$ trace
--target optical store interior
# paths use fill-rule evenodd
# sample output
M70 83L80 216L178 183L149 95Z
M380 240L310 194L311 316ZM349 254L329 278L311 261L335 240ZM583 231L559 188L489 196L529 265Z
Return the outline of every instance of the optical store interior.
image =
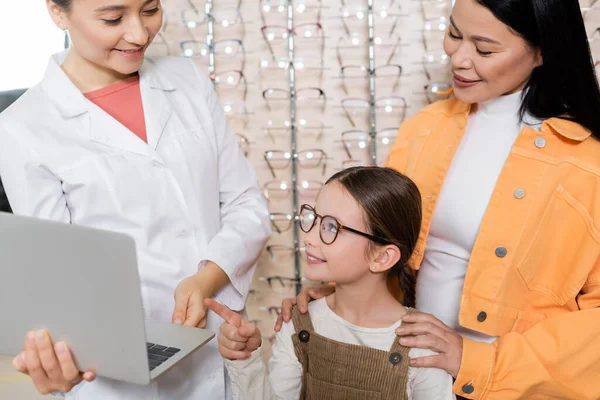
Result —
M256 201L267 206L262 225L255 230L268 232L261 238L251 272L235 272L243 275L242 316L262 332L261 357L267 364L276 335L273 329L286 298L294 298L305 288L326 286L327 282L307 279L307 237L297 216L302 204L314 205L328 178L349 168L364 166L384 167L402 124L433 103L453 98L453 61L444 49L454 2L450 0L160 0L162 23L142 57L187 59L194 63L203 83L176 90L192 97L200 86L207 90L197 96L208 96L214 91L220 115L229 127L227 134L233 135L238 149L248 163L248 175L240 175L239 185L250 185L244 180L256 176ZM10 111L26 98L32 101L47 95L46 87L60 85L50 74L49 60L56 54L66 55L72 45L68 27L61 26L51 9L52 0L3 0L0 16L0 48L4 51L0 67L0 114L1 136L10 124ZM29 375L15 370L13 356L4 355L0 357L0 399L30 400L57 397L62 393L41 394ZM22 207L12 202L28 202L38 189L16 187L16 182L28 180L25 163L16 163L14 168L25 168L0 187L0 212L11 214L44 213L58 204ZM580 0L580 7L596 72L600 70L600 1ZM226 251L241 254L257 244L250 237L245 245L236 237L248 234L233 221L229 231L220 238L225 244L230 237L238 247ZM85 397L83 388L80 399L188 399L187 395L156 391L161 395L110 397ZM80 2L108 6L147 7L138 0L71 0L74 11ZM112 212L100 202L110 202L121 188L117 185L109 195L89 194L96 207ZM234 174L243 161L219 162L215 174ZM64 139L59 127L48 125L48 134L59 138L41 140L44 147ZM131 224L148 209L135 207L132 200L125 211ZM175 248L156 232L143 237L161 244L157 251ZM458 398L496 399L511 398L479 393L475 380L476 397L454 391ZM200 196L202 184L197 188L183 189L172 197ZM241 219L240 226L256 217L243 209L229 217ZM222 215L231 204L215 195L201 202L220 201ZM37 154L33 144L24 141L23 154ZM166 230L178 229L179 220L163 221ZM156 83L169 97L171 89L160 80L160 69ZM205 127L220 127L221 120L199 122ZM157 207L177 208L168 200L155 202ZM223 288L221 300L237 298ZM195 216L189 226L203 224L202 216ZM544 395L518 398L578 398ZM106 39L92 38L92 23L86 37L99 43ZM13 142L0 136L0 146L10 146ZM0 160L0 173L13 167ZM220 326L216 325L212 341L217 343ZM225 399L219 395L208 395L197 399ZM139 180L151 179L139 168ZM204 172L196 176L208 180L213 174ZM207 253L217 244L207 239ZM61 181L59 170L47 172ZM44 112L32 110L31 121ZM148 144L153 141L147 122ZM156 104L155 115L161 115L162 108ZM189 157L208 158L204 152L195 155ZM161 197L149 190L147 198ZM77 218L75 209L70 209L71 218ZM246 398L235 391L232 398ZM324 220L317 211L312 218ZM51 162L62 163L56 154ZM190 214L212 210L200 208ZM108 157L119 157L112 149ZM165 124L175 123L173 115ZM207 148L221 145L208 142ZM97 227L111 227L103 222ZM143 259L138 250L138 262Z

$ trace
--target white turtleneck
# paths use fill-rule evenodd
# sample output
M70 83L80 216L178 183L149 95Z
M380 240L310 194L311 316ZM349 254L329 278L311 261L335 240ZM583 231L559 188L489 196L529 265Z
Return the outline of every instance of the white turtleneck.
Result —
M481 223L504 164L522 127L519 116L522 91L514 94L503 96L478 104L470 114L465 132L448 171L433 217L423 262L418 276L416 298L416 305L419 310L432 314L463 335L474 340L492 342L495 338L459 326L458 316L464 281L470 257ZM533 127L540 121L534 121Z

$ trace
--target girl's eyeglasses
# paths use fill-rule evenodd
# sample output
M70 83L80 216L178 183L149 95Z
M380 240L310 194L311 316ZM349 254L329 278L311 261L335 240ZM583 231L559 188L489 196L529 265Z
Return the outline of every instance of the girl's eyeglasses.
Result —
M365 233L343 225L334 217L327 215L321 215L317 214L314 208L306 204L301 206L300 213L300 227L304 233L308 233L315 225L318 217L320 219L319 232L320 238L324 244L329 245L333 243L337 238L340 230L345 230L350 232L367 238L378 244L385 245L392 244L389 240Z

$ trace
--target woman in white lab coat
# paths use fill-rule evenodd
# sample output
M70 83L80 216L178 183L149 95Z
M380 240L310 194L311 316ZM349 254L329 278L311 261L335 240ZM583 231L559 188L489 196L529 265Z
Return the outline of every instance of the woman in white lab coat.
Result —
M261 198L255 174L242 154L221 110L211 83L189 60L177 58L144 58L144 52L160 28L163 13L159 0L47 0L48 9L56 25L69 31L73 48L50 59L43 81L30 90L0 116L0 173L14 213L127 233L136 239L145 317L216 329L222 322L214 313L207 316L201 301L206 297L212 297L235 310L243 309L257 259L270 232L267 208ZM229 398L223 362L213 341L146 387L112 381L77 372L69 354L60 343L53 346L48 335L42 332L31 332L24 345L25 351L12 362L17 370L29 374L40 393L64 392L79 399L166 399L171 400L204 399L215 400ZM89 95L125 81L133 83L131 95L114 113L104 111ZM127 128L124 116L137 122L135 132Z

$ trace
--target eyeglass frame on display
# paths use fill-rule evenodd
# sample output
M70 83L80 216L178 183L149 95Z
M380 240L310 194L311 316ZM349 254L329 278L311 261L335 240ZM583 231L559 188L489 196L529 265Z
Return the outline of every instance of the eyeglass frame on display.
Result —
M369 108L373 106L377 109L382 107L377 105L378 102L391 99L395 99L399 100L403 103L402 110L402 115L401 119L398 124L401 124L405 120L408 106L407 102L405 98L401 96L384 96L376 99L375 104L371 104L371 101L368 99L352 97L348 97L341 100L342 106L346 117L351 124L354 129L357 125L352 118L345 104L350 100L355 101L359 101L363 102L367 106L361 109L371 110Z
M299 161L298 164L301 168L310 169L318 168L322 163L323 165L322 175L325 175L327 164L327 154L324 150L320 149L308 149L299 151L294 154L288 151L278 150L266 150L263 156L273 176L273 178L277 179L275 172L275 170L282 170L288 168L293 157L294 158L300 161L300 155L307 153L312 152L320 154L318 162L314 167L308 167L304 165ZM273 167L267 156L270 153L282 153L285 155L289 155L288 157L284 157L284 160L278 160L281 161L287 161L286 165L282 167Z
M242 40L235 38L226 38L214 42L213 44L215 51L215 55L222 55L217 50L217 46L225 42L236 42L241 50L242 57L241 58L241 67L239 68L240 72L245 70L246 56L246 51ZM180 41L180 55L185 57L194 59L197 55L189 55L185 54L186 49L184 47L185 45L190 43L202 45L206 47L206 50L210 52L210 45L206 42L194 39L188 39L190 40ZM229 57L233 59L237 57L237 53L236 56ZM205 57L203 54L201 57Z
M341 42L345 40L351 40L356 39L364 43L368 42L368 38L364 38L361 34L354 33L350 36L342 36L338 39L338 43L336 45L336 52L338 63L340 67L346 64L343 60L341 49L352 49L359 48L359 45L347 46L341 46ZM400 35L391 35L387 38L396 37L396 41L393 45L393 50L387 58L383 65L390 64L392 60L397 54L402 45L402 41ZM382 44L384 39L377 37L374 39L375 43L375 48L380 47L386 47L391 45ZM377 43L378 39L382 41L381 43ZM368 50L366 47L362 50Z
M426 15L425 7L424 5L425 1L427 1L431 4L431 0L420 0L420 5L421 15L423 19L423 20L434 19L438 17L448 16L449 8L452 3L452 1L448 0L433 0L434 2L443 3L443 6L447 7L446 8L446 10L443 15L437 15L430 17Z
M289 100L290 92L289 90L280 88L268 88L262 91L262 96L265 101L267 107L270 112L273 111L269 102L269 101L282 100ZM297 103L305 99L313 99L312 97L300 98L299 93L307 91L317 91L318 95L317 99L323 98L323 104L321 108L323 113L325 111L327 104L327 97L323 89L316 87L303 87L305 88L300 88L295 91L296 95L295 97ZM268 93L275 93L275 92L288 94L286 99L273 99L269 100L267 96Z
M283 193L288 193L284 198L291 197L292 190L291 185L288 181L275 179L267 182L263 185L263 195L268 202L272 202L270 200L277 201L269 195L268 196L269 190L276 190L274 189L269 189L267 186L270 184L278 183L286 185L286 189L279 190ZM320 191L324 185L323 182L315 180L302 180L297 183L297 189L299 193L307 192L317 190L317 196ZM315 184L316 187L308 189L301 186L304 183Z
M238 83L233 89L233 87L225 88L226 89L230 89L234 90L238 88L241 83L243 86L243 91L242 100L245 105L247 97L248 91L248 84L247 80L243 71L239 70L229 70L225 71L217 72L209 76L214 83L216 89L220 84L216 79L221 75L229 73L234 73L239 76Z
M325 68L324 67L324 61L323 57L317 57L313 58L309 57L295 57L293 63L295 68L295 72L297 76L301 75L304 71L315 70L319 71L319 85L322 81ZM278 71L288 71L290 66L289 58L285 56L276 57L269 54L268 59L262 57L259 63L259 75L262 81L262 71L267 71L271 70ZM320 62L320 67L309 67L307 68L299 67L295 64L306 61L309 60L316 60ZM264 67L264 62L270 62L277 63L277 67L275 68Z
M269 11L265 11L264 6L265 0L261 0L259 4L259 9L261 17L261 21L263 26L270 25L267 23L267 19L264 14L271 12ZM310 8L310 9L314 8L318 9L316 20L318 23L321 20L322 2L321 0L312 0L318 3L318 6L311 6L304 8ZM287 20L287 8L288 0L280 0L280 3L285 3L285 17ZM295 12L302 12L296 9ZM304 4L303 2L299 4Z
M421 63L423 67L424 72L428 81L432 82L433 81L431 72L427 69L427 65L446 66L446 69L448 69L450 65L450 58L443 50L441 51L431 52L427 52L423 55ZM441 59L448 61L444 63L442 62L431 63L427 63L427 59L429 59L433 56L441 56Z
M380 65L376 67L371 71L368 66L360 65L345 65L341 67L342 84L344 91L345 95L348 95L349 93L348 87L346 83L346 79L353 79L345 77L345 70L349 68L357 68L361 70L366 72L365 78L367 78L371 75L374 75L377 79L377 70L379 70L390 67L394 67L395 70L396 68L399 74L395 75L395 80L391 90L393 93L397 90L400 84L400 80L403 72L402 66L398 64L387 64L383 65Z
M321 59L324 55L325 43L325 36L323 28L321 22L307 22L300 24L296 25L294 28L290 29L286 26L282 25L263 25L261 28L261 34L269 49L270 54L274 57L278 57L275 52L271 43L274 40L269 40L264 32L268 29L278 28L286 32L286 34L292 34L296 35L297 28L313 25L317 27L320 34L319 40L321 40ZM281 41L286 41L288 37L283 37Z
M182 24L188 31L190 37L195 38L196 36L193 31L208 22L208 19L212 17L215 22L224 25L214 18L216 14L231 10L235 11L236 15L235 21L231 25L223 26L227 28L238 25L241 26L241 37L245 38L246 31L245 22L240 7L236 6L226 8L215 11L211 11L210 15L194 6L183 8L180 11L180 21ZM190 21L185 18L185 13L189 11L193 11L198 15L200 10L204 15L203 21L194 21L194 26L190 26ZM192 5L192 3L188 0L188 4ZM241 5L241 0L237 3Z
M317 127L309 126L296 126L296 133L303 131L317 130L318 132L317 137L314 139L319 142L323 136L326 129L331 129L331 126L325 126L323 122L320 122L321 125ZM261 128L267 131L267 136L271 139L274 144L276 140L271 131L286 131L286 132L291 130L291 124L289 120L286 120L283 127L272 127L268 126ZM302 118L296 117L296 121ZM267 121L272 123L272 120ZM286 122L290 125L285 125Z
M282 250L289 251L291 257L292 257L297 253L305 252L306 248L304 247L296 248L288 246L282 245L268 245L265 250L266 250L269 255L270 255L271 261L275 261L276 258L275 253L276 249Z
M341 133L341 141L343 145L345 151L350 160L356 160L354 156L350 153L350 147L344 139L344 135L345 136L351 133L358 133L362 134L367 138L367 142L370 143L372 139L371 133L363 130L348 130ZM392 142L391 140L392 145L395 141L399 127L391 127L385 128L376 131L375 135L375 139L378 140L378 139L393 138ZM394 136L386 136L382 137L380 133L385 131L389 131L394 132ZM388 145L390 144L384 143L382 145Z
M280 235L290 230L295 219L294 215L288 213L276 212L273 212L269 213L269 218L272 228ZM280 228L276 223L276 218L274 217L286 217L282 220L288 222L289 222L284 229L280 229Z
M422 35L423 47L426 53L432 53L438 50L443 49L443 40L446 34L447 30L450 25L450 22L448 18L444 16L430 19L429 20L425 20L423 29L422 30ZM428 45L428 41L426 37L427 32L436 33L441 33L442 41L439 48L432 48L430 49ZM427 30L428 24L433 24L433 21L438 21L440 27L444 22L446 27L442 30L432 30L434 29Z
M294 285L300 283L307 278L294 278L286 277L278 275L271 276L265 277L262 276L257 279L260 281L266 282L273 293L282 293L275 290L272 284L273 281L278 281L281 285L282 288L289 290L293 289ZM284 282L289 282L291 286L287 287Z
M221 102L221 106L226 117L228 117L232 115L236 116L238 115L242 117L244 121L243 127L247 129L249 122L249 117L251 114L246 107L246 103L242 101L232 100L225 97L220 97ZM226 109L227 106L231 106L233 105L237 105L241 106L241 112L228 112Z
M340 14L344 30L347 36L351 36L355 32L350 29L347 23L347 19L349 19L352 17L344 15L344 10L348 8L353 7L360 11L364 11L365 15L368 11L368 7L363 5L347 5L345 1L341 0L342 5L340 9ZM397 5L399 13L394 15L395 14L388 14L382 18L386 18L391 15L396 17L389 32L388 31L388 36L393 36L397 27L401 16L400 10L401 8L399 2ZM390 0L390 5L381 7L384 9L389 8L396 6L396 0ZM373 10L373 14L374 18L379 11ZM356 16L359 21L363 18L358 17L358 12Z

